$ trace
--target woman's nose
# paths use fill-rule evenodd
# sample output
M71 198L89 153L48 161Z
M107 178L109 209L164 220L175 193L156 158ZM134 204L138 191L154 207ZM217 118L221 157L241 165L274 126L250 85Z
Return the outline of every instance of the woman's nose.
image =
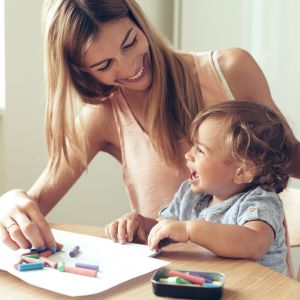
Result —
M119 62L118 67L119 65L118 73L121 78L125 78L134 76L136 71L136 65L134 61L128 57L123 57Z

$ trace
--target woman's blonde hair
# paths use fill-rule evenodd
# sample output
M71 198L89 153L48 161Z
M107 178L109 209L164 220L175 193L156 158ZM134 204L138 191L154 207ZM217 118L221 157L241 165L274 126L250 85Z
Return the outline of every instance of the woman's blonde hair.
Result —
M183 160L177 144L177 140L187 136L190 123L201 108L201 93L190 70L185 64L180 53L174 51L167 41L158 34L151 26L145 17L137 3L133 0L46 0L44 6L45 58L47 100L45 125L49 157L49 175L57 170L63 155L69 163L68 146L74 150L83 167L87 167L87 154L84 133L75 124L75 118L80 110L83 103L97 104L101 105L100 98L108 95L114 90L113 86L104 85L98 81L90 74L82 70L85 54L101 30L101 24L124 17L130 17L143 32L149 42L153 76L145 123L148 133L155 148L166 163L178 167L183 166Z
M286 186L288 182L289 176L286 170L291 161L292 145L289 138L290 128L285 120L271 109L255 102L249 101L225 101L218 104L208 107L199 113L191 125L190 136L192 141L196 140L199 127L205 120L214 118L221 121L223 130L221 142L225 151L228 162L244 162L249 161L255 164L255 176L249 186L260 186L266 190L275 190L277 193L282 191Z

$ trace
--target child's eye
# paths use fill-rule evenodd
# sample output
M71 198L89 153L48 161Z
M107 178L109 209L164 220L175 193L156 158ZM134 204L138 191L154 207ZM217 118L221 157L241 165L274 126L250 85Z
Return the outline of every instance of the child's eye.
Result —
M106 65L103 67L97 69L96 71L99 72L104 72L108 70L111 66L112 64L112 60L110 59L108 59Z
M137 40L137 36L135 36L132 41L132 42L128 44L123 46L123 49L127 49L134 46Z
M205 153L201 150L202 149L198 147L196 148L199 153L203 154Z

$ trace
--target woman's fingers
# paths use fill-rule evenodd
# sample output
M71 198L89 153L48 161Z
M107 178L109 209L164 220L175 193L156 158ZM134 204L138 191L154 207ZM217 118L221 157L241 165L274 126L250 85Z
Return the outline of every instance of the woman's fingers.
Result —
M38 248L45 246L52 249L56 249L56 243L50 227L45 218L40 211L37 205L25 192L19 191L12 191L3 195L0 200L0 211L1 209L0 224L1 227L0 232L2 241L8 246L13 249L15 249L20 247L25 248L33 247Z
M19 249L19 245L13 240L8 232L8 230L5 226L1 225L0 226L0 232L1 242L8 247L14 250L15 250Z
M40 211L35 202L31 201L29 211L28 209L29 218L31 221L30 223L24 222L24 231L26 238L30 237L30 240L33 246L37 249L45 245L47 248L57 248L55 239L52 232L49 224L46 220L44 216Z
M19 247L24 248L30 248L32 245L30 241L31 240L27 238L25 233L20 226L18 222L18 221L13 220L10 218L8 218L8 221L5 221L4 224L6 226L6 230L10 237L12 241L14 241ZM29 219L28 222L30 222Z

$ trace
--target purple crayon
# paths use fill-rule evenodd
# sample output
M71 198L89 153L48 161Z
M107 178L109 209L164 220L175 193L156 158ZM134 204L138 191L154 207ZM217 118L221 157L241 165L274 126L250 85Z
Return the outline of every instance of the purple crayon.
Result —
M99 266L97 265L84 263L78 262L74 264L76 265L74 266L81 268L87 269L94 270L98 272L99 272Z
M80 248L78 245L76 246L69 252L69 256L71 257L75 257L79 252Z

